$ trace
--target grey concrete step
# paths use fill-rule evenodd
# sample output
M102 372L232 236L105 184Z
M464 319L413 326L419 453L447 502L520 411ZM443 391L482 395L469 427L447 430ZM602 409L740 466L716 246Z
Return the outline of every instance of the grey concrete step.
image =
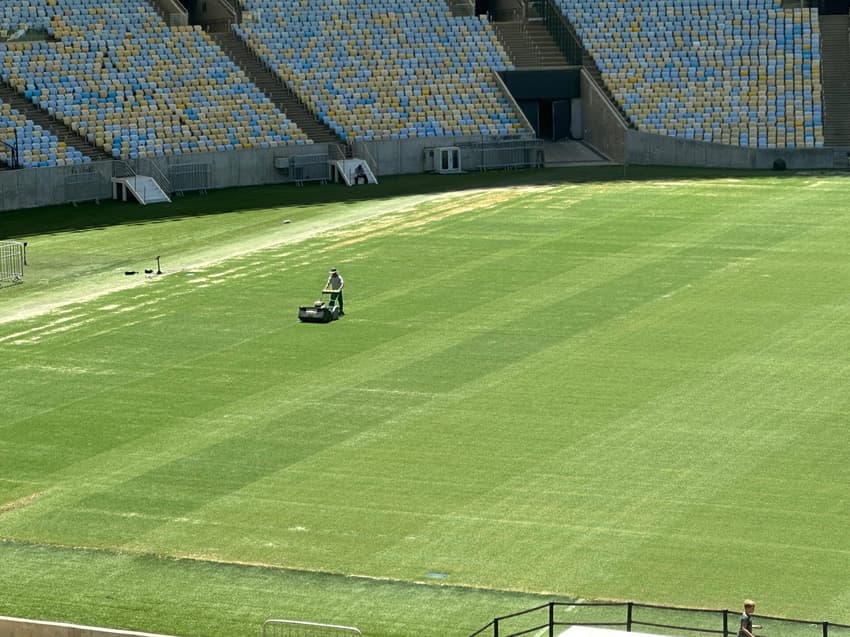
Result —
M515 66L519 68L543 68L557 66L568 66L568 63L546 28L542 25L523 22L494 22L493 25L505 49Z
M67 125L40 108L15 90L12 86L4 82L0 82L0 99L18 111L25 117L49 132L67 145L73 147L94 161L98 161L113 158L110 154L90 142Z
M338 145L349 155L350 150L345 142L326 125L317 119L307 107L254 53L241 37L230 31L209 34L232 60L241 68L252 82L291 120L311 139L317 143L326 143Z
M821 69L824 142L826 146L850 146L850 78L847 70L850 66L850 21L846 15L823 15L819 21L821 36Z

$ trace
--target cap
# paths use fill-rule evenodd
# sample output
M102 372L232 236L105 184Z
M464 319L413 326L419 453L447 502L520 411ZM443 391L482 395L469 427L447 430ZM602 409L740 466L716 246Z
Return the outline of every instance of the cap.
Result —
M332 268L329 273L331 274L335 274L337 273L337 269L336 268Z

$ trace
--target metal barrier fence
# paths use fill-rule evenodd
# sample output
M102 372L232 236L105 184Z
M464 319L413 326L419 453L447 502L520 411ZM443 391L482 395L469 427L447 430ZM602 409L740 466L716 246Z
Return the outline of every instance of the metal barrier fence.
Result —
M526 168L539 168L544 166L545 156L542 140L529 138L501 141L484 141L480 143L457 144L461 151L461 162L464 167L477 167L480 171L497 170L510 170Z
M111 165L112 169L112 178L127 178L136 176L136 171L126 160L114 160Z
M8 284L19 283L23 281L24 267L26 263L25 255L26 243L15 241L0 241L0 288Z
M290 175L299 187L308 181L318 181L322 183L327 183L330 179L330 167L328 154L315 154L311 155L297 155L290 158L289 167Z
M571 625L617 628L627 631L635 630L663 635L681 635L685 633L695 633L701 635L719 635L726 637L737 634L741 611L672 607L626 602L550 602L540 606L496 618L470 636L515 637L534 633L554 637ZM838 624L825 621L800 620L758 615L755 621L763 627L758 634L773 637L850 637L850 625Z
M172 190L179 195L187 192L198 191L204 194L212 187L211 166L207 163L183 163L183 164L171 164L168 169L168 174Z
M64 196L65 200L75 205L82 202L92 201L99 202L101 198L104 198L104 178L101 174L94 166L87 165L75 169L64 177Z

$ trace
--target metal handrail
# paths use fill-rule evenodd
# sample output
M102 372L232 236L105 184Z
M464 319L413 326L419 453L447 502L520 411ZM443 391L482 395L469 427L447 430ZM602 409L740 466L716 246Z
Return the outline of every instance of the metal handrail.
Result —
M125 160L112 160L112 175L113 179L131 179L138 176L138 171L131 163ZM151 176L157 183L164 192L168 193L172 192L170 179L164 174L155 161L148 160L147 164L153 174Z
M157 182L164 192L168 193L172 192L170 179L165 175L156 162L152 161L147 162L155 174L152 175L153 179Z
M555 627L578 626L603 626L624 628L627 634L636 626L645 626L728 637L735 634L737 626L730 622L733 612L727 609L690 608L631 602L560 602L552 601L542 605L497 617L469 636L476 637L487 634L500 637L518 637L543 628L549 628L549 635L553 635ZM654 609L684 613L710 613L717 616L719 627L712 628L707 626L677 625L637 620L634 616L635 609ZM554 611L556 607L570 608L591 606L624 607L626 611L625 621L584 622L578 621L555 621ZM819 633L818 637L829 637L831 627L843 630L850 629L850 625L841 624L825 621L812 621L759 615L761 620L807 625ZM536 621L529 616L544 610L548 610L547 622L541 625L537 624L532 628L525 626L517 631L508 633L502 630L504 621L528 616L531 621Z
M10 168L15 169L20 168L19 154L18 153L17 145L13 145L7 142L0 140L0 144L6 147L10 150L11 157ZM16 132L16 138L17 136L17 130Z
M358 145L356 152L359 156L361 153L365 156L363 158L364 160L372 171L372 172L377 178L377 161L368 145L366 143ZM355 150L352 148L353 152Z
M343 160L347 158L345 151L341 148L339 144L328 144L328 156L331 161L336 161Z
M112 160L112 178L131 178L136 176L136 172L132 166L126 160Z
M531 0L531 3L555 41L568 63L577 65L581 64L581 57L583 53L583 44L572 26L554 0Z
M232 3L228 0L219 0L221 5L228 11L235 21L238 17L238 13L236 9Z

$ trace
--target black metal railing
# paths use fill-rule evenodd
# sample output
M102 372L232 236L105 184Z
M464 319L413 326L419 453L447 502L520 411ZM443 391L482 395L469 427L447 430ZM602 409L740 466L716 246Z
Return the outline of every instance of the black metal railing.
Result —
M583 47L577 35L561 9L554 0L529 0L529 18L534 15L543 22L565 58L570 65L581 65L583 57Z
M727 637L737 634L740 611L731 611L727 609L709 609L676 607L626 602L551 602L536 607L498 617L469 637L518 637L532 633L542 634L544 630L549 637L553 637L571 626L595 626L666 635L679 635L689 633ZM771 637L850 637L850 625L829 622L793 619L759 615L758 620L763 632Z
M7 163L10 168L15 169L20 168L21 164L18 151L17 136L17 130L15 135L16 139L15 144L13 144L0 140L0 144L3 148L8 149L8 153L9 155ZM2 156L2 151L0 151L0 156Z

